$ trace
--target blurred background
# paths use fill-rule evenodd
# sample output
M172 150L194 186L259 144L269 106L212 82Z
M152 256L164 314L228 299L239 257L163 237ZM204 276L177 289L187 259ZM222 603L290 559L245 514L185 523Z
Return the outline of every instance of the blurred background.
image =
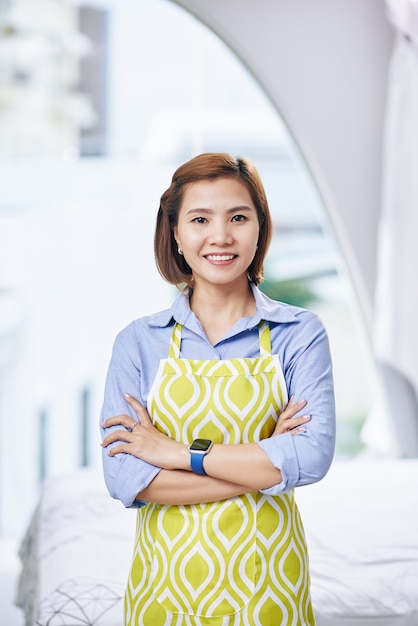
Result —
M67 473L81 466L100 466L98 420L113 341L118 331L135 318L169 306L177 292L157 275L153 257L153 230L160 197L176 167L199 152L222 151L249 158L257 165L266 189L275 225L275 237L267 259L263 290L272 297L313 309L321 316L329 333L334 363L338 417L337 460L367 453L362 435L375 383L375 368L367 338L348 275L321 200L287 128L252 76L221 40L188 13L167 0L99 0L87 2L64 0L0 0L0 548L0 580L10 608L3 624L20 624L18 613L11 606L18 563L17 550L46 477Z

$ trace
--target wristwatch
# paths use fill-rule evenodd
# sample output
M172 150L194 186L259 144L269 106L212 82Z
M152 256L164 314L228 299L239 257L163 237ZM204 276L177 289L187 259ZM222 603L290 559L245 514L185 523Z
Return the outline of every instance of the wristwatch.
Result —
M203 467L203 460L205 456L210 450L213 444L212 440L204 439L195 439L189 447L190 455L190 460L191 468L193 472L201 475L207 475Z

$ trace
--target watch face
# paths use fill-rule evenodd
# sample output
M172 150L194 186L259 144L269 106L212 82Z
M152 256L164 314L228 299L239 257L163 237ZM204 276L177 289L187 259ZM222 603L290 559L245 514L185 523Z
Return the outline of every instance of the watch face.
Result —
M195 439L192 444L191 444L189 449L192 451L197 451L202 452L207 451L210 447L212 443L212 441L207 439Z

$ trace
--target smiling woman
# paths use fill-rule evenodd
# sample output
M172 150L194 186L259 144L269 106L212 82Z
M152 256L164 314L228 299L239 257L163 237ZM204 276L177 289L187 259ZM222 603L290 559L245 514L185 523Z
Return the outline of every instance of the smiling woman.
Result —
M134 556L125 597L125 624L208 625L265 626L273 622L279 626L315 623L310 599L307 549L293 488L319 481L326 474L333 458L335 441L335 412L331 359L326 331L318 317L310 311L270 300L254 284L263 278L263 266L271 236L271 219L266 196L257 171L248 159L236 159L226 154L211 153L195 157L175 171L169 189L162 195L154 241L158 268L174 267L166 278L177 285L180 274L186 285L170 309L136 320L118 334L109 368L101 419L105 479L111 495L129 506L139 506ZM147 554L159 555L152 564Z

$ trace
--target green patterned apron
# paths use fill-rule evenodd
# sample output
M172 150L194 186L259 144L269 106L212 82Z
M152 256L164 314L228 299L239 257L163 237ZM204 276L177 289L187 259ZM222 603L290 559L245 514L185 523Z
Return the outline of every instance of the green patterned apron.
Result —
M242 496L207 504L180 506L149 504L138 510L137 529L133 560L125 597L125 625L132 626L312 626L314 622L309 593L308 559L302 524L292 492L279 496L270 496L255 491ZM154 425L171 438L188 444L195 438L210 438L214 443L233 444L255 442L267 437L273 432L279 414L287 403L287 393L283 374L278 357L271 354L270 329L266 321L259 324L260 357L223 360L192 360L179 358L182 327L177 323L173 328L168 358L161 361L150 395L148 406Z

